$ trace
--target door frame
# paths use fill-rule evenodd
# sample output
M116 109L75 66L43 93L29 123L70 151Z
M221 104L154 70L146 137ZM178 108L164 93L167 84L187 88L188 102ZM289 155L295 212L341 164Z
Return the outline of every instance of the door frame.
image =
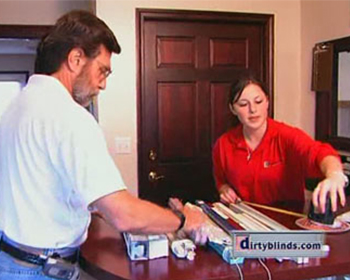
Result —
M262 71L264 80L270 97L269 115L273 118L274 112L274 84L273 82L274 74L274 15L270 14L262 14L227 12L198 11L188 10L172 10L158 9L136 8L136 39L137 61L137 125L138 165L138 181L140 185L143 180L141 177L143 173L143 169L142 158L147 155L143 155L142 146L143 141L142 136L142 113L143 109L142 98L144 79L142 65L144 65L145 55L143 52L143 33L144 27L147 21L163 21L161 20L173 21L192 22L190 21L201 22L224 23L253 23L263 26L264 33L263 56L267 59L263 59L264 63Z

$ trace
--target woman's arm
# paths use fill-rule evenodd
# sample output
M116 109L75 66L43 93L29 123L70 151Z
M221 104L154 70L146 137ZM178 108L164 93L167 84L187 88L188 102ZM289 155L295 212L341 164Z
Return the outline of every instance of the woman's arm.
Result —
M287 146L291 152L290 155L293 156L297 155L302 160L304 169L307 177L318 177L323 175L326 178L320 182L314 191L312 199L314 206L324 212L328 195L330 197L333 211L336 211L337 207L338 196L339 196L341 205L345 205L345 198L344 187L347 177L343 174L341 162L336 151L328 144L313 140L311 137L301 130L297 128L286 129L286 126L283 133L284 138L287 140Z
M220 139L219 139L214 146L212 153L213 165L213 173L217 189L220 195L220 200L226 203L235 203L238 198L239 200L239 198L236 193L232 188L227 182L225 168L222 163L224 162L222 155Z
M312 199L315 207L319 207L324 214L325 210L325 207L328 195L330 196L332 208L332 211L337 211L337 205L338 197L339 195L341 205L344 206L346 201L344 189L348 183L347 178L344 174L342 169L342 165L338 157L331 155L324 157L319 166L321 171L324 175L325 179L320 182L314 191Z

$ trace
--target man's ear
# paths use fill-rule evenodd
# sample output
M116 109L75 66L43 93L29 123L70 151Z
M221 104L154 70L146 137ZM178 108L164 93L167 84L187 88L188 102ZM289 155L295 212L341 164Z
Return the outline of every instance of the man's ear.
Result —
M82 68L85 64L86 62L86 58L84 54L84 51L80 48L73 48L68 54L67 61L67 65L70 71L75 73L79 74Z
M230 102L229 107L230 111L235 115L237 115L237 114L232 104Z

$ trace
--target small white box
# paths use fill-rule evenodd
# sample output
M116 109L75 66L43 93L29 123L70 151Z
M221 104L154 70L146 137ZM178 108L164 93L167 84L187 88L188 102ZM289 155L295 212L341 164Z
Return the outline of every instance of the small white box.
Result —
M128 255L131 260L146 260L158 258L163 257L167 257L169 254L169 245L167 236L165 234L155 235L139 235L128 233L123 233L127 249Z

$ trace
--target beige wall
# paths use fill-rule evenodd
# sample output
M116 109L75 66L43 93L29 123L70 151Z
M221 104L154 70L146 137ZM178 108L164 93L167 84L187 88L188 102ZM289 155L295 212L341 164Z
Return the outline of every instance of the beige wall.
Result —
M59 16L70 10L75 9L83 9L95 12L95 0L0 0L0 24L28 24L49 25L54 23Z
M85 8L89 10L95 10L94 2L96 2L96 13L109 24L118 38L122 47L122 54L113 57L113 65L114 71L108 81L107 90L101 94L99 101L100 122L105 132L110 150L123 175L124 179L132 192L137 193L137 140L136 89L135 8L149 8L182 9L262 13L275 14L275 60L274 64L275 76L275 118L293 125L299 126L313 136L314 132L314 93L310 91L311 78L311 48L317 42L350 35L350 5L348 0L277 0L273 1L261 0L223 0L219 1L197 0L189 0L185 1L173 0L144 1L136 0L79 0L75 1L63 0L32 0L20 1L16 0L6 1L0 1L0 24L51 24L63 13L74 8ZM114 140L116 136L125 137L130 137L132 141L132 154L116 155L114 149Z
M137 138L136 115L136 63L135 34L135 8L156 8L243 12L275 14L275 60L274 64L275 76L275 118L303 129L313 137L314 133L315 95L310 91L312 58L311 53L313 45L317 42L350 35L350 5L348 0L292 0L288 1L242 0L216 1L195 0L189 1L162 0L156 1L122 0L117 1L103 0L96 0L96 13L108 23L118 38L123 49L122 53L113 59L114 74L108 82L108 89L100 98L100 117L101 123L106 133L111 152L114 152L113 141L116 136L126 136L132 138L132 153L128 155L113 155L120 168L126 182L133 192L137 193Z
M320 42L343 37L350 36L350 1L346 0L329 0L327 1L301 0L301 55L301 75L300 79L301 83L300 99L299 122L302 128L309 132L312 135L314 135L315 123L315 93L310 90L311 86L312 56L311 57L312 48L316 42Z
M300 116L299 109L301 100L300 93L301 84L300 77L301 65L300 54L301 22L300 1L257 1L242 0L218 1L178 1L174 0L152 1L139 1L121 0L117 1L97 0L97 14L107 22L115 33L122 47L122 53L113 58L113 73L108 82L107 90L100 97L100 122L105 130L111 153L114 153L114 140L116 136L128 137L132 138L132 153L128 155L113 155L127 184L132 192L137 193L137 142L136 89L135 8L159 8L242 12L264 13L275 14L275 115L277 119L300 126Z

